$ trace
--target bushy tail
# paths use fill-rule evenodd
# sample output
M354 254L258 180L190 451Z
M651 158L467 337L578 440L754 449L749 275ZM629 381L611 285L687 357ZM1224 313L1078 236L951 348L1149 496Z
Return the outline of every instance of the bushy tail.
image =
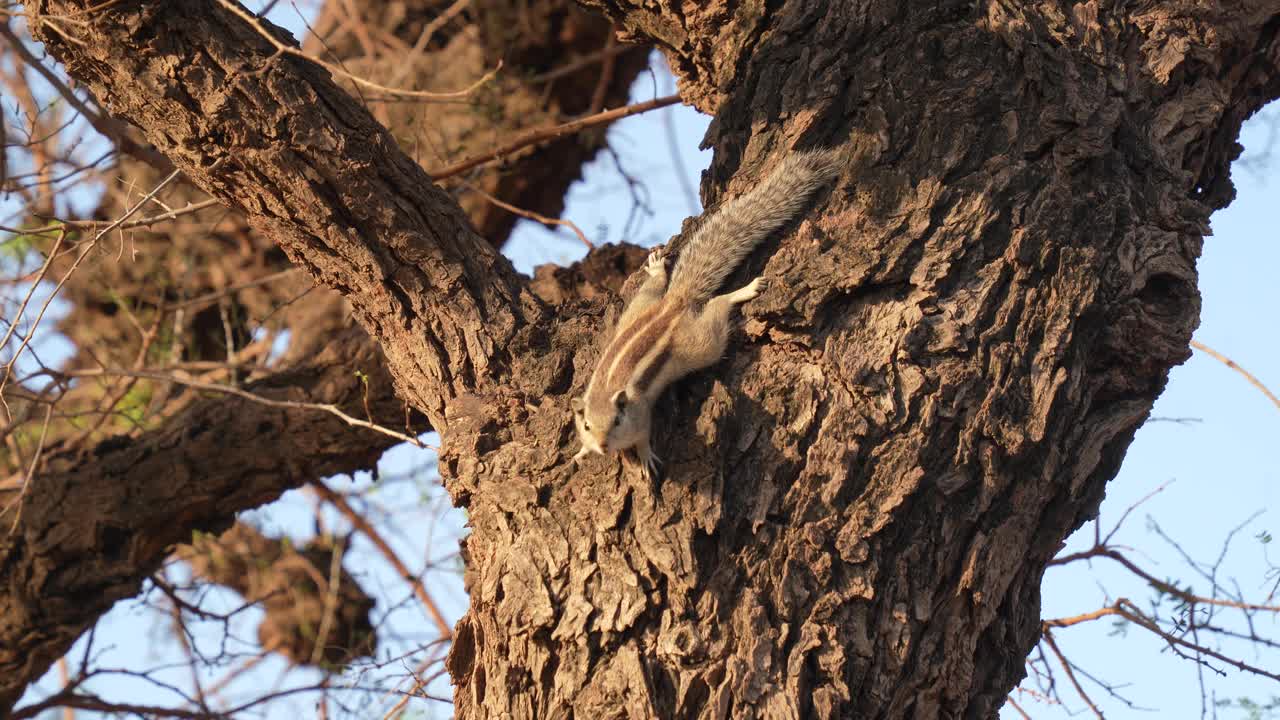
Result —
M667 295L677 294L695 303L710 298L758 243L796 216L805 206L811 194L835 177L845 163L846 151L842 148L791 153L757 187L722 205L714 215L706 220L683 249L674 267Z

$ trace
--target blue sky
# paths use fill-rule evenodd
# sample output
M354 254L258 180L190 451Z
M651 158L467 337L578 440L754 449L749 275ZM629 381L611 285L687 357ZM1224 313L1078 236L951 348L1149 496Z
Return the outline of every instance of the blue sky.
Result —
M1179 554L1154 532L1150 517L1195 560L1213 561L1229 531L1260 510L1262 514L1237 535L1220 572L1235 577L1248 596L1261 600L1277 578L1267 570L1279 558L1255 537L1263 530L1280 535L1274 514L1279 476L1275 450L1280 434L1280 411L1232 370L1199 352L1172 373L1168 388L1154 408L1155 417L1183 419L1148 423L1139 433L1102 507L1102 524L1108 529L1129 506L1164 484L1166 489L1133 511L1115 541L1133 548L1130 556L1158 577L1186 578L1199 591L1204 585ZM1215 215L1200 266L1203 313L1196 339L1235 359L1275 390L1280 390L1280 344L1275 331L1280 285L1273 280L1280 255L1275 236L1275 188L1264 165L1258 173L1234 171L1238 197L1233 206ZM577 223L594 242L628 240L645 246L667 241L691 210L685 184L697 187L711 154L696 150L710 119L682 106L627 119L611 128L609 139L630 175L645 179L648 209L627 226L634 209L632 196L610 158L594 161L570 192L564 217ZM461 513L451 508L435 480L432 453L400 446L379 463L384 480L370 498L382 529L400 555L428 569L429 587L453 619L467 607L456 560L456 539L464 531ZM1071 659L1093 675L1131 685L1124 691L1136 704L1159 709L1158 716L1195 717L1200 713L1200 684L1195 666L1162 650L1162 644L1137 628L1115 637L1108 621L1058 631L1058 642ZM1119 596L1145 605L1151 590L1110 562L1050 569L1044 584L1044 617L1070 616L1093 610ZM349 556L363 584L389 601L378 608L388 640L384 647L391 657L430 638L425 617L408 599L410 590L358 535ZM115 648L102 656L102 665L138 669L172 662L176 651L167 626L158 626L136 601L122 602L100 624L95 646ZM567 263L582 257L583 247L572 233L522 221L507 250L522 272L544 262ZM294 491L275 504L244 514L255 525L305 538L315 533L314 500ZM1280 695L1278 684L1229 672L1226 677L1212 676L1211 691L1220 697ZM175 703L175 695L119 675L109 682L136 702ZM249 696L276 680L283 663L272 659L227 692ZM1064 717L1085 707L1066 691L1067 708L1040 704L1026 695L1018 700L1034 718ZM256 619L250 611L233 625L233 649L252 652ZM668 93L666 74L642 75L634 89L634 101ZM1242 134L1247 156L1268 142L1271 125L1255 119ZM1112 718L1149 716L1095 691L1093 696ZM1242 659L1280 668L1280 655L1244 648ZM310 703L300 700L267 716L280 718L312 715ZM1089 524L1069 542L1067 552L1090 546L1093 530ZM370 477L333 480L337 490L368 486ZM207 602L234 608L235 597L214 590ZM216 643L221 629L210 627L198 632L197 642ZM186 671L178 667L159 674L185 687ZM1263 618L1258 627L1262 633L1280 634L1275 618ZM673 167L671 135L684 168L683 180ZM323 525L341 530L342 520L325 511ZM402 672L403 662L392 661L379 672ZM448 684L440 679L431 691L448 696ZM424 706L429 716L447 716L447 709ZM288 682L305 682L308 673L294 670ZM206 680L224 676L228 667L209 672ZM1228 708L1219 717L1244 717ZM1269 116L1280 123L1275 106Z
M1235 536L1220 572L1223 579L1234 577L1247 596L1262 602L1276 585L1280 550L1275 543L1267 547L1256 536L1264 530L1280 537L1275 511L1280 495L1276 450L1280 445L1280 410L1236 372L1198 350L1186 364L1173 369L1168 386L1153 408L1153 418L1193 419L1189 422L1151 421L1138 432L1117 478L1110 483L1101 511L1103 528L1110 529L1126 509L1163 484L1169 486L1133 512L1113 542L1133 547L1130 557L1157 578L1181 578L1203 594L1208 585L1151 526L1152 520L1199 564L1215 562L1229 533L1256 513L1262 513ZM1231 207L1214 214L1198 268L1202 298L1201 323L1193 338L1238 362L1275 392L1280 389L1280 344L1275 317L1280 304L1280 284L1274 280L1280 257L1276 234L1277 157L1251 171L1232 168L1238 195ZM1200 678L1193 664L1176 658L1148 634L1135 628L1122 637L1110 637L1111 624L1106 621L1057 633L1062 650L1096 675L1133 686L1125 693L1140 704L1182 717L1197 717L1200 711ZM1143 606L1152 592L1107 560L1049 570L1043 586L1043 617L1066 617L1093 610L1113 599L1126 596ZM1251 697L1261 701L1280 694L1280 684L1227 669L1225 678L1206 673L1217 698ZM1280 107L1274 104L1247 124L1241 136L1246 158L1266 148L1280 116ZM1280 653L1235 645L1242 660L1265 667L1280 668ZM1092 524L1075 534L1064 552L1085 550L1093 543ZM1101 703L1104 693L1093 693L1111 717L1146 716L1113 701ZM1274 638L1280 633L1276 617L1261 617L1257 630ZM1242 717L1241 712L1223 710L1220 717Z

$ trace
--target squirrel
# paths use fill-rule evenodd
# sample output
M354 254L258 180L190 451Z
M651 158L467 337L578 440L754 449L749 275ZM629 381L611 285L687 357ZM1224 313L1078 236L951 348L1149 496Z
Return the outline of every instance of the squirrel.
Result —
M761 276L735 291L713 296L742 260L764 239L800 213L811 195L841 172L845 151L829 149L791 153L754 189L726 203L697 229L681 252L668 279L665 250L657 247L648 257L642 269L648 276L622 313L612 337L596 365L584 395L571 399L574 421L583 448L572 458L575 463L587 455L635 450L643 477L650 480L660 461L649 446L653 407L664 388L683 376L713 364L721 358L729 341L731 309L756 297L765 287Z

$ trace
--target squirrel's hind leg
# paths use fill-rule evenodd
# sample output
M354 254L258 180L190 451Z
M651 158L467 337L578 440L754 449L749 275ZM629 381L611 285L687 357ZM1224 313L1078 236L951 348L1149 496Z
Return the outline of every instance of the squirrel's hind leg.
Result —
M732 312L734 307L758 296L765 286L763 278L757 278L749 284L737 290L717 296L708 301L699 315L690 322L685 323L680 330L681 336L674 345L682 350L682 364L690 371L710 366L719 360L724 354L732 328Z

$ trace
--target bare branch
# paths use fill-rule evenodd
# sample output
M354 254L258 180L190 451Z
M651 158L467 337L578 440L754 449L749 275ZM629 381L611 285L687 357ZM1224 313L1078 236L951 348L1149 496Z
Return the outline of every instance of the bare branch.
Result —
M665 97L634 104L625 107L607 111L551 127L534 130L523 134L497 149L453 164L431 172L432 180L441 180L461 173L512 153L523 148L551 141L579 131L588 127L612 122L627 117L677 103L681 98L677 94Z
M189 541L193 528L214 533L228 526L239 509L262 505L287 489L322 476L370 467L394 440L385 434L354 430L332 414L282 405L267 405L235 395L197 401L162 427L127 441L109 440L83 455L76 448L48 450L24 499L25 510L16 530L0 537L0 561L12 571L6 578L55 577L34 588L17 581L0 585L0 604L27 621L0 625L0 646L11 651L0 655L0 703L13 703L28 682L65 653L75 639L118 599L132 596L168 555L171 544ZM395 418L403 413L376 348L361 332L350 332L335 338L313 362L246 385L244 391L255 395L309 393L324 405L360 407L365 389L354 368L368 376L374 419ZM98 544L86 526L109 527L120 544ZM79 539L74 546L45 547L35 541L52 535ZM62 499L86 492L95 499L92 504L66 503ZM72 603L52 602L58 597L93 598ZM36 632L35 627L67 628L56 634ZM13 490L0 481L0 499Z
M1077 680L1073 666L1062 653L1057 644L1051 631L1046 627L1043 632L1043 639L1059 661L1070 682L1077 694L1086 704L1098 720L1103 720L1104 716L1094 701Z
M422 583L421 579L407 568L390 546L368 522L347 503L345 499L322 483L317 482L310 486L315 493L335 507L355 527L368 538L405 581L410 583L415 594L429 613L441 637L448 639L453 638L453 630Z
M555 225L567 227L576 234L583 244L590 250L595 247L576 224L568 220L557 218L550 218L534 212L522 209L498 199L477 187L468 183L463 186L480 195L493 204L517 215L548 225Z
M1230 358L1193 339L1190 343L1192 347L1205 353L1242 375L1247 381L1261 392L1278 408L1280 408L1280 399L1261 381Z
M491 80L502 67L501 61L490 71L471 85L458 91L446 92L410 91L385 86L362 78L307 54L278 40L274 34L261 27L258 20L229 0L217 0L224 8L254 26L263 37L275 47L278 54L285 54L304 59L318 65L328 71L351 81L361 86L393 96L427 100L440 100L455 99L467 96Z

